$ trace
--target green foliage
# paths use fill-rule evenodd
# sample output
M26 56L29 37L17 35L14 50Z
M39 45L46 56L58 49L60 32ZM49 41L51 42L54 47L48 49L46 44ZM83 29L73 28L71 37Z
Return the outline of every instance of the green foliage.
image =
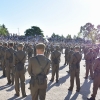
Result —
M76 39L78 37L75 35L74 34L73 39Z
M2 35L7 36L9 33L7 29L4 24L2 25L0 25L0 35Z
M93 43L95 43L97 39L98 34L100 30L100 25L97 26L97 30L95 27L94 29L94 25L90 23L86 23L85 25L80 27L80 33L79 31L78 36L83 36L83 38L87 38L92 40Z
M65 37L68 39L72 39L71 35L69 34Z
M32 26L31 28L25 30L27 31L23 32L25 33L25 36L32 36L39 35L44 36L42 32L43 32L40 28L36 26Z

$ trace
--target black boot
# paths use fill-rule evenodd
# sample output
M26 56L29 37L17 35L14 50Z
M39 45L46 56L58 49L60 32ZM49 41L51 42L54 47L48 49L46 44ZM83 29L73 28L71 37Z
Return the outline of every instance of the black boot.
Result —
M87 98L87 100L95 100L95 98L91 97L92 98Z

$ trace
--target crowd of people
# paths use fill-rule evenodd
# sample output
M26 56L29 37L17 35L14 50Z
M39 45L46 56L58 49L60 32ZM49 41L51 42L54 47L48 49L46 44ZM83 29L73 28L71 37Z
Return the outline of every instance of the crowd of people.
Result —
M56 74L56 83L60 82L59 81L59 65L61 61L61 54L64 53L65 55L65 61L64 66L68 65L69 67L68 74L69 72L70 78L70 86L68 90L71 91L73 90L74 84L74 78L76 78L76 84L77 86L76 91L79 92L81 88L80 83L80 63L82 59L82 55L84 55L83 59L85 59L86 75L83 77L86 79L88 78L89 70L90 72L91 80L95 80L93 82L93 93L89 99L87 100L95 100L98 88L100 87L100 66L99 50L99 46L91 43L82 42L82 40L80 43L80 40L75 42L71 41L67 42L61 41L55 41L52 39L48 39L48 41L42 38L41 36L29 37L11 36L13 37L0 37L1 41L0 42L0 61L3 74L3 77L7 77L7 85L15 85L15 94L16 96L20 96L19 85L19 83L21 83L21 89L23 98L27 96L26 94L25 87L25 70L24 66L27 58L28 60L28 72L31 77L30 82L30 87L29 87L31 92L32 100L38 100L38 96L40 99L41 100L45 100L47 84L47 74L49 73L50 65L52 70L51 80L49 81L53 82L54 81L54 77ZM63 48L66 51L64 52L63 53ZM20 78L20 82L19 81Z

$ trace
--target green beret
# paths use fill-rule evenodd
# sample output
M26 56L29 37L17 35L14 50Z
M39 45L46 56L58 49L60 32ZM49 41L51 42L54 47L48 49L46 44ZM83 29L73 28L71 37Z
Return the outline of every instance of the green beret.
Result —
M36 45L36 49L45 49L45 44L41 43L39 43Z
M18 47L23 47L23 44L21 42L19 45L18 43Z
M56 47L56 50L60 49L59 48L58 44Z
M80 47L79 46L75 46L74 50L75 49L78 49L79 51Z
M4 43L0 42L0 46L1 45Z

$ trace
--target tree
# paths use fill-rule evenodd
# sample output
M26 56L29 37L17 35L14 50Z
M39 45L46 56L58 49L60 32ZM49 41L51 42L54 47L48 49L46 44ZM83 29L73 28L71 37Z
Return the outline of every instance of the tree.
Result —
M90 23L86 23L85 25L80 27L80 31L78 35L78 36L82 36L85 40L85 38L91 39L94 44L96 42L96 38L98 34L100 27L100 25L97 26L97 30L95 27L94 29L94 25Z
M54 32L51 36L52 38L56 36L56 34Z
M73 39L76 39L78 37L75 35L74 34Z
M72 39L71 35L68 34L66 37L68 39Z
M3 24L4 25L0 25L0 35L2 35L7 36L9 33L5 25Z
M32 26L31 28L25 30L27 31L23 32L25 33L25 36L32 36L39 35L44 36L43 33L43 32L40 28L36 26Z

